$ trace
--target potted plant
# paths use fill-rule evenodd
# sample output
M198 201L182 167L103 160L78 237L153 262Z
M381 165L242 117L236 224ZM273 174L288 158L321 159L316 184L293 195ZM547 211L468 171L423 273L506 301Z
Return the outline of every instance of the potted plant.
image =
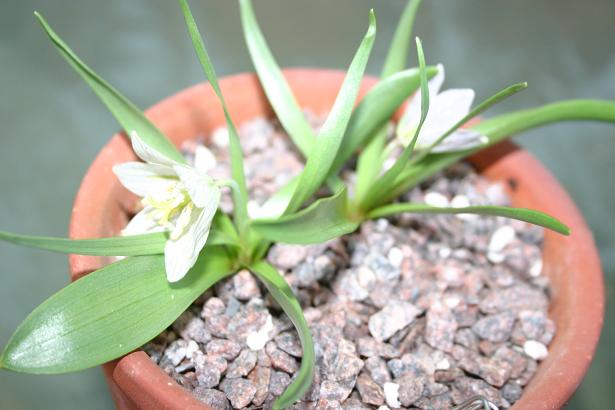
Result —
M337 408L359 398L365 406L434 406L433 397L469 408L474 394L488 395L508 382L514 365L497 356L499 350L524 360L542 361L535 376L516 404L517 408L560 408L581 381L599 337L603 307L601 273L591 236L574 205L552 177L530 155L503 141L508 136L540 125L563 120L615 121L615 103L595 100L572 100L502 115L462 128L489 107L526 87L525 83L509 86L470 110L473 94L467 90L437 91L443 79L443 68L426 66L420 40L416 41L419 68L404 69L413 21L419 2L410 2L402 16L380 80L362 77L376 34L375 16L370 12L370 25L346 74L317 70L280 71L258 27L249 0L240 0L244 31L257 76L245 75L218 80L186 1L180 0L188 30L209 83L185 91L151 108L147 117L78 58L37 13L38 17L56 47L112 112L126 133L115 136L89 169L75 202L69 239L36 237L0 232L0 239L28 246L69 253L73 283L43 303L18 328L0 357L0 368L31 373L65 373L103 364L119 408L196 408L204 405L163 372L143 351L133 352L171 326L208 288L240 271L256 275L295 326L301 346L301 366L291 370L277 398L265 403L276 408L288 407L305 396L319 374L314 367L330 367L328 352L336 351L335 367L342 373L321 383L311 406ZM373 338L357 351L358 344L337 341L323 351L322 335L314 335L295 294L268 255L272 244L318 245L342 236L351 244L357 230L369 229L370 221L407 213L504 216L548 228L544 248L544 272L551 280L551 315L559 329L546 357L546 342L528 338L522 323L536 324L534 311L514 306L514 314L474 308L474 323L457 326L450 299L421 301L392 292L377 302L372 294L349 300L363 302L370 323L359 320L356 332L360 339L366 329ZM236 124L274 115L306 161L302 170L265 203L249 209L248 186ZM426 204L407 202L406 192L466 157L488 178L506 182L514 204L525 208L443 202L435 195ZM218 178L211 173L212 155L202 148L199 164L190 164L176 147L200 135L209 135L223 124L227 128L230 178ZM410 326L423 320L430 358L440 357L429 377L442 370L440 384L418 374L394 368L412 361L390 338L407 339ZM273 324L265 324L255 332L256 342L243 341L238 348L251 361L258 350L271 361L297 361L271 343ZM178 363L200 356L223 356L223 350L237 347L210 333L209 340L182 347ZM221 387L235 408L252 405L255 389L238 369L240 384ZM359 357L389 357L388 369L395 377L380 383ZM457 339L456 328L471 328L484 342L470 359L482 360L476 369L466 355L473 351ZM317 134L303 116L302 107L327 116ZM463 390L454 377L469 379L465 374L481 377L480 392L473 383ZM448 376L456 391L422 395L426 390L444 387ZM496 265L505 244L487 249L496 252L488 262ZM388 288L386 281L376 282L369 278L371 291ZM225 212L220 205L225 196L232 195L232 209ZM386 129L391 118L399 121L392 139ZM510 227L500 232L500 241L511 242ZM526 335L510 340L517 324ZM553 334L546 319L536 329ZM388 256L402 263L413 255ZM501 327L508 328L506 338L496 337ZM514 305L519 295L504 290ZM419 93L404 107L400 108L416 89ZM215 366L201 357L203 369ZM437 341L426 334L444 333ZM247 385L252 394L238 394ZM485 396L487 407L496 399ZM355 175L345 179L340 170ZM344 363L357 362L349 371ZM415 220L403 231L408 235ZM369 345L380 352L371 355ZM135 154L145 162L134 162Z

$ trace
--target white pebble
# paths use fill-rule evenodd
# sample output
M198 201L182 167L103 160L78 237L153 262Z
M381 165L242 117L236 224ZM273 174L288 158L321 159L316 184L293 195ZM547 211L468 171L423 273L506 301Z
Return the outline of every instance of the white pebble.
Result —
M447 197L440 193L431 191L426 194L425 193L424 199L425 203L432 206L439 207L447 207L449 206L449 202L447 198Z
M227 128L223 127L222 127L215 130L212 135L212 140L213 144L217 146L217 147L224 148L228 146L229 144L229 134Z
M445 298L444 302L446 306L450 309L455 309L461 303L461 299L459 297L455 296L452 296Z
M496 252L490 252L490 250L487 254L487 259L491 262L495 264L497 264L501 263L505 260L506 256L504 253Z
M450 369L450 363L447 357L435 364L435 369L438 370L446 370Z
M541 259L540 259L535 262L534 262L530 268L529 274L533 277L537 277L541 275L542 271L543 263Z
M451 206L455 208L459 208L471 206L469 199L464 195L456 195L451 202ZM456 217L463 220L469 220L476 219L479 215L473 214L462 213L464 214L457 214Z
M438 251L439 257L443 259L447 259L452 253L452 251L450 248L444 247L445 248L440 248Z
M390 408L388 406L384 405L380 406L377 410L390 410Z
M396 247L392 247L388 253L388 259L391 264L396 267L400 267L403 261L404 256L402 251L400 248Z
M500 253L508 245L514 240L516 235L515 231L513 227L509 225L504 225L496 230L491 237L488 247L489 252Z
M190 340L186 349L186 357L191 358L193 354L194 353L199 350L199 346L198 345L194 340Z
M270 334L274 328L271 315L268 315L266 323L258 331L252 332L247 336L246 343L248 347L252 350L257 351L263 349L267 343L271 338Z
M546 346L538 341L532 340L527 340L524 344L523 348L525 353L530 357L535 360L541 360L545 359L548 355L548 351Z
M385 397L387 405L393 408L400 408L401 404L399 401L399 384L389 382L385 382L383 386L384 390Z

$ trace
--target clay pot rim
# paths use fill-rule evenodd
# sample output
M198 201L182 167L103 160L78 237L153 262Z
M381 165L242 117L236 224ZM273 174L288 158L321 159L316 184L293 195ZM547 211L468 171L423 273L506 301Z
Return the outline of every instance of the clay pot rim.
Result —
M550 348L551 354L539 367L538 372L512 409L550 409L562 407L577 388L589 366L599 338L604 312L604 293L602 272L598 255L592 236L583 218L566 192L544 167L528 153L506 141L471 158L471 162L490 178L500 180L514 179L528 199L519 200L517 191L512 192L513 203L542 210L562 219L572 228L573 234L567 239L548 232L545 241L545 252L556 253L556 258L564 262L566 272L559 272L561 267L555 265L556 275L566 275L570 283L558 289L553 301L558 305L556 314L566 320L558 320L558 333ZM167 408L208 408L170 378L141 351L137 351L102 366L118 408L149 408L153 406ZM101 174L108 173L110 163L123 161L109 156L115 148L127 149L122 134L116 134L99 154L85 175L74 204L69 233L70 238L82 238L89 232L105 230L105 226L113 223L103 220L91 221L92 196L99 195ZM203 93L214 95L208 85L198 84L165 99L148 109L146 113L160 128L173 127L174 117L181 110L190 109L196 98L203 98ZM293 90L307 78L315 79L316 89L323 90L319 81L325 82L337 92L344 75L342 71L321 69L289 69L283 70ZM257 95L252 104L267 104L254 73L243 73L219 79L223 92L241 83L245 92ZM104 259L71 255L69 261L72 281L103 263ZM372 77L366 77L363 84L363 92L378 80ZM572 299L566 306L556 302L563 296ZM230 93L225 93L227 101L231 99ZM550 376L545 383L544 372Z

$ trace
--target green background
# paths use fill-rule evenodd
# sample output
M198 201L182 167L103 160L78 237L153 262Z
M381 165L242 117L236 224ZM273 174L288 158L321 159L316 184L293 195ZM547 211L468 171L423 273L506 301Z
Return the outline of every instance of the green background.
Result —
M54 50L31 14L38 9L84 60L142 108L203 79L176 3L168 0L112 0L100 1L38 0L2 0L0 8L0 228L17 232L50 235L66 235L72 201L88 165L118 126L94 96ZM527 80L531 88L492 110L497 112L536 105L565 98L585 97L615 99L615 2L611 0L514 0L426 0L420 10L415 32L422 37L428 63L445 63L448 87L472 87L480 99L511 83ZM516 139L540 158L572 195L593 229L602 258L607 281L608 311L600 349L589 373L569 408L578 409L609 408L614 401L615 352L610 348L615 340L615 308L612 298L615 275L615 189L614 177L615 127L595 124L563 124L535 131ZM275 55L282 66L346 67L366 27L369 7L375 7L379 26L378 38L368 71L377 74L404 0L255 0L256 11ZM67 283L66 257L1 244L0 249L0 346L4 345L15 328L35 306ZM0 372L0 409L108 409L113 407L99 369L59 376L34 376ZM192 1L192 7L220 75L252 70L243 41L236 2L229 0Z

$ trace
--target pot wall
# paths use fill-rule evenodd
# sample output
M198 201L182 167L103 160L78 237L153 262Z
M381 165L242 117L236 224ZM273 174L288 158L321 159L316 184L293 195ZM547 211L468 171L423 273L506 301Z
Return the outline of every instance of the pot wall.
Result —
M509 143L503 143L489 149L472 158L472 162L490 179L507 182L515 206L538 209L560 218L572 228L572 236L566 237L547 231L544 250L544 271L552 280L553 298L550 312L557 324L558 332L550 347L550 356L541 363L535 376L525 390L522 398L513 408L517 410L556 409L562 407L580 383L592 359L602 326L604 306L604 294L602 274L598 256L591 233L573 202L553 177L528 153ZM116 134L100 153L85 176L75 201L69 232L70 238L90 238L116 235L126 225L136 199L121 186L111 171L112 165L136 159L123 134ZM206 408L152 363L145 353L138 351L102 366L118 409L171 409ZM177 145L188 139L208 135L215 129L224 125L224 115L210 86L201 84L185 90L155 105L146 114ZM296 69L284 71L300 105L317 113L326 113L332 105L344 75L341 71ZM238 124L256 117L272 117L273 113L254 74L242 74L221 79L220 84L234 122ZM110 258L71 255L69 259L72 281L110 262ZM362 94L377 81L373 77L363 81Z

